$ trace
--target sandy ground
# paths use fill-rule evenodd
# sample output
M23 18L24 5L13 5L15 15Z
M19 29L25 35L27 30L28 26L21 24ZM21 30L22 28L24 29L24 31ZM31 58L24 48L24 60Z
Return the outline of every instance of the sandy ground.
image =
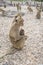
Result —
M36 11L35 7L31 7L33 8L33 13L27 12L26 7L26 6L23 7L22 5L23 9L22 7L22 12L26 14L23 16L24 22L24 26L23 27L25 31L25 33L27 36L27 41L26 39L25 44L22 50L19 50L12 48L12 45L9 39L9 35L8 37L9 33L9 31L11 26L12 20L13 22L14 17L7 17L9 16L4 17L0 16L0 65L43 65L43 11L41 14L41 19L40 20L36 19L35 14L36 16L37 11ZM12 7L8 7L4 10L8 9L6 10L12 11L16 11L16 8ZM11 15L11 13L8 14ZM15 14L16 14L16 13L15 12Z

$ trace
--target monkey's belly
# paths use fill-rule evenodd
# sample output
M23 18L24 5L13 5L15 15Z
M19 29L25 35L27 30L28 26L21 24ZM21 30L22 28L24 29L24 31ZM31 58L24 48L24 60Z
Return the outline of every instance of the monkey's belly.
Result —
M25 38L24 37L19 40L18 39L15 43L14 38L10 37L10 40L13 45L14 48L21 49L23 48L25 42Z

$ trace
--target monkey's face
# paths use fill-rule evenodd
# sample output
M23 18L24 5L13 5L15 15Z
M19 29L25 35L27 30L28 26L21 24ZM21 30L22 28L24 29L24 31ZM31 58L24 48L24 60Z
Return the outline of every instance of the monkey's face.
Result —
M19 13L16 17L15 15L15 20L18 24L19 26L23 26L23 23L24 21L20 14Z

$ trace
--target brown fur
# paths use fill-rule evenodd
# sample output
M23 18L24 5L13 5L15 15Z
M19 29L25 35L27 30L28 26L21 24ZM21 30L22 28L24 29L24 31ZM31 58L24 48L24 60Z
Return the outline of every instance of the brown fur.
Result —
M21 49L23 48L25 42L25 38L23 37L20 39L16 41L14 41L14 38L10 37L10 40L13 45L14 48Z
M21 11L21 6L19 2L16 6L17 7L17 11Z
M5 12L4 10L0 8L0 13L1 11L3 16Z
M36 17L38 19L42 18L41 17L41 10L38 9Z
M32 8L28 6L27 8L29 12L33 12Z
M23 27L23 20L21 16L20 17L16 17L18 18L17 21L13 20L16 21L12 23L12 26L10 30L9 35L10 40L14 47L14 48L21 49L23 47L24 43L24 32L23 30L23 35L20 35L21 32L19 31L21 31L20 28L22 25Z

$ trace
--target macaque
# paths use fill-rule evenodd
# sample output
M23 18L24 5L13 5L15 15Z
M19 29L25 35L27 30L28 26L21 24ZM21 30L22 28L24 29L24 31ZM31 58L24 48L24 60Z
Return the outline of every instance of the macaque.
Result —
M37 12L36 18L39 19L41 18L41 10L39 8Z
M0 12L2 12L2 16L6 15L5 14L5 11L4 10L0 8Z
M29 12L33 12L32 8L29 6L27 8Z
M21 6L19 2L17 5L16 5L18 13L20 10L21 12Z
M10 40L14 47L14 48L21 49L23 48L24 44L25 34L24 33L24 29L21 29L21 28L23 25L24 20L23 19L20 14L17 14L15 17L15 19L12 24L9 34L9 36Z

